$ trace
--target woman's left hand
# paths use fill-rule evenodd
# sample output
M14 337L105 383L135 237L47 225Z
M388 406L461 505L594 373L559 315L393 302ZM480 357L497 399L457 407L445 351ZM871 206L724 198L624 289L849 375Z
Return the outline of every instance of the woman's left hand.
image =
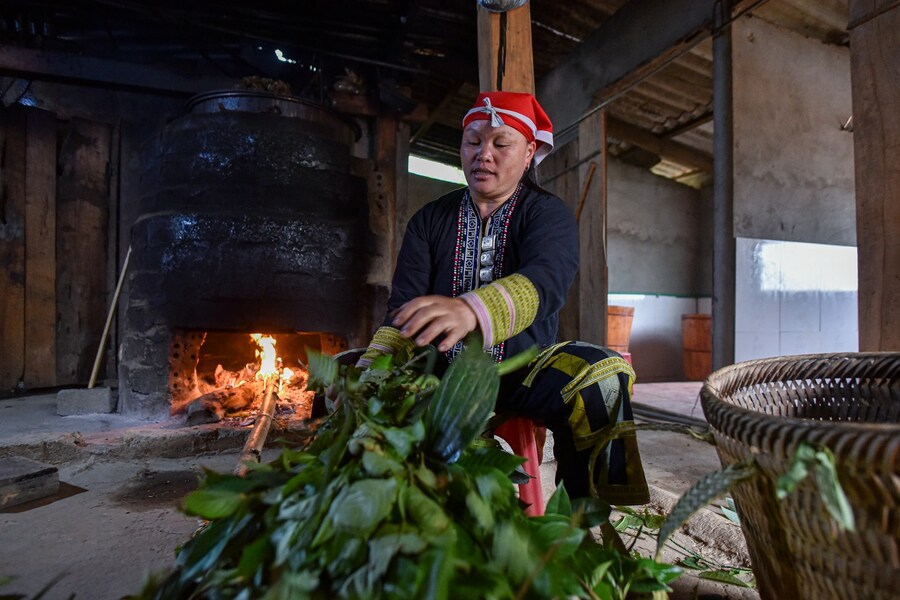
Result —
M440 336L444 336L437 350L446 352L478 326L476 315L466 302L460 299L437 295L430 295L416 298L402 305L395 313L392 323L405 336L412 339L419 346L427 345Z

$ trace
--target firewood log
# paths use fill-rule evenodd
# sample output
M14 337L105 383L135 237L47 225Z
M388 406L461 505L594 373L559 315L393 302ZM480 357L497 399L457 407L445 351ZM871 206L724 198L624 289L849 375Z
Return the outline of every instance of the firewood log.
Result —
M253 382L236 387L219 389L200 396L191 402L187 407L187 425L190 426L221 421L228 412L234 412L248 407L252 404L259 392L258 386Z

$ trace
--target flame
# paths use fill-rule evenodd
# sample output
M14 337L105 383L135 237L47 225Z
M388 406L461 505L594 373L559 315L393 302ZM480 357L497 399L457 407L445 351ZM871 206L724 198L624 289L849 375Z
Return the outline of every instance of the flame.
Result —
M279 374L276 365L275 340L273 336L255 333L250 335L251 339L260 347L256 351L256 355L260 362L260 369L257 374L257 378L262 379L272 376L278 376Z
M284 367L282 359L276 355L275 348L276 341L273 336L258 333L250 334L251 339L260 347L256 350L256 355L260 360L260 369L256 376L259 379L264 379L275 376L279 381L279 388L285 383L290 380L294 373L291 369Z

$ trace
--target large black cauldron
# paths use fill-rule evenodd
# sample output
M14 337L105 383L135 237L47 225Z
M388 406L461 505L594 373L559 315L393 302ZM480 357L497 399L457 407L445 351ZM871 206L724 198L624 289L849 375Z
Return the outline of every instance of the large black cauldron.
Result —
M295 99L254 92L223 92L203 95L189 102L190 112L168 124L160 134L156 159L144 168L144 189L131 235L133 251L120 364L120 411L151 416L168 410L167 392L169 343L175 328L236 331L317 331L348 334L359 330L367 221L365 180L350 174L353 126L327 109Z

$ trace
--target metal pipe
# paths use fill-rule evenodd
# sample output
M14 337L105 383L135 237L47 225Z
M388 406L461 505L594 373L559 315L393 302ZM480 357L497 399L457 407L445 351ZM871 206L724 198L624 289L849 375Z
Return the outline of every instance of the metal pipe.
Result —
M735 293L735 269L736 255L734 231L734 176L733 153L733 99L731 19L732 0L716 0L714 5L713 76L714 151L713 164L714 181L713 192L713 286L712 309L712 366L714 370L734 363Z

